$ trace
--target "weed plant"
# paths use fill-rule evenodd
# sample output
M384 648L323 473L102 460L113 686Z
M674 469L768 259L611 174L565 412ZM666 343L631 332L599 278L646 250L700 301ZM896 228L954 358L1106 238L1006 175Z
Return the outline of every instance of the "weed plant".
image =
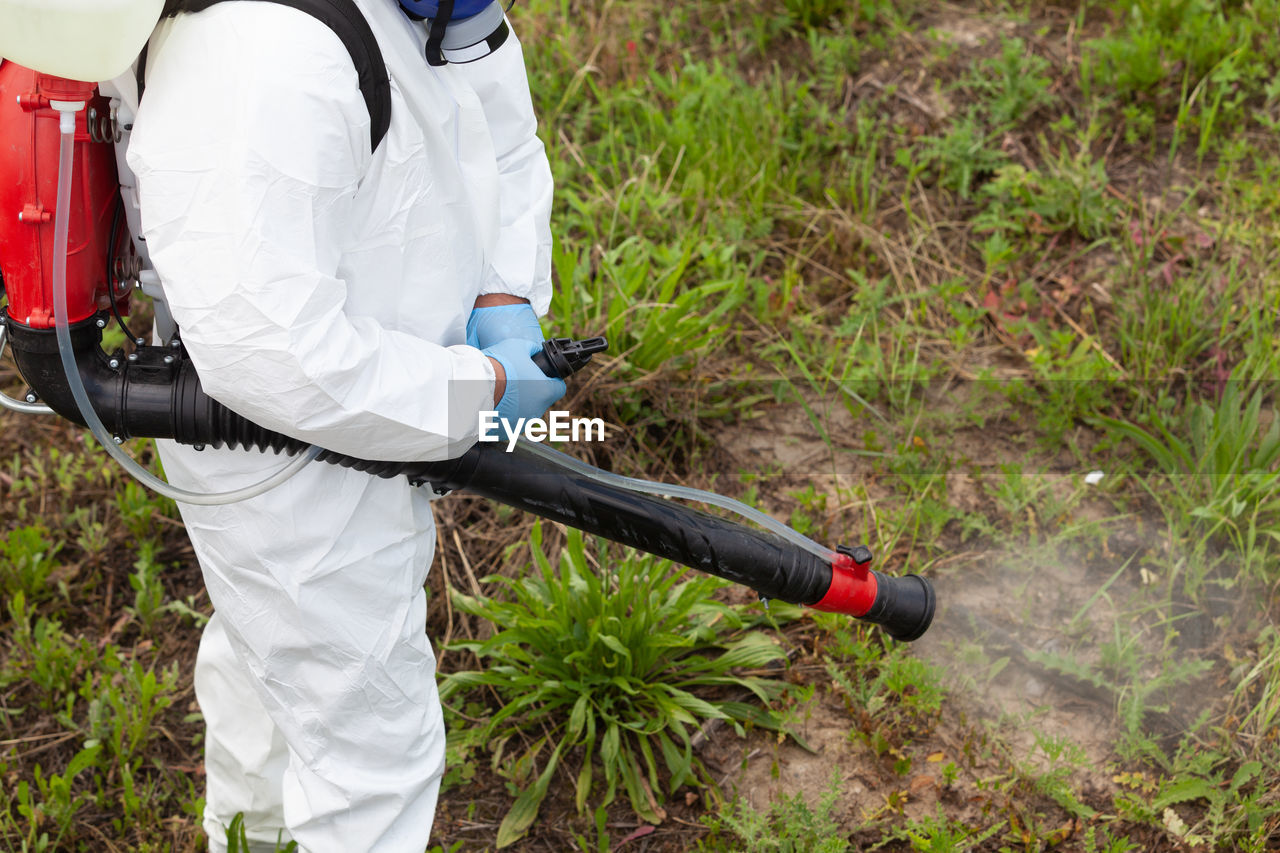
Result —
M535 526L531 539L536 571L521 579L493 578L509 591L511 600L455 595L455 607L491 622L498 631L486 641L457 643L450 648L472 652L483 668L449 674L441 685L442 699L457 701L476 689L489 688L502 703L473 734L493 751L493 768L512 767L508 774L520 792L498 831L497 844L504 847L520 838L536 818L554 777L578 764L573 798L579 813L591 805L608 806L621 784L636 815L655 823L662 821L662 800L685 784L709 780L691 744L698 727L717 719L726 722L742 735L748 725L777 729L782 719L770 706L788 690L779 673L768 670L786 657L776 642L760 632L740 633L754 621L744 612L714 599L721 582L707 576L692 576L653 559L586 547L579 532L570 530L556 566L541 552L541 527Z
M1220 400L1195 402L1186 410L1181 423L1172 429L1157 419L1152 430L1113 417L1100 420L1116 436L1132 441L1157 467L1167 488L1147 486L1174 528L1197 535L1195 544L1200 553L1212 539L1229 542L1234 553L1243 556L1246 565L1270 581L1276 575L1267 560L1280 536L1280 421L1273 410L1267 420L1262 419L1263 389L1248 394L1243 379L1226 382ZM1187 580L1193 590L1204 578L1195 572Z
M56 447L11 464L5 480L6 531L0 538L0 738L7 746L0 756L0 849L61 851L120 848L114 840L104 847L100 839L115 839L131 849L177 849L186 845L169 821L177 814L196 815L198 797L191 778L170 769L157 755L157 741L170 742L184 726L171 716L181 690L178 665L158 661L151 647L166 636L171 605L160 576L166 529L156 522L176 514L172 504L127 486L116 502L119 474L96 459ZM129 558L147 565L134 607L110 616L116 627L101 626L98 611L88 612L83 603L112 582L104 580L116 555L137 547L143 556ZM106 498L94 506L76 505L84 495Z
M985 828L967 826L964 822L950 818L939 807L934 814L908 821L904 827L888 834L886 841L893 840L906 841L915 853L948 853L954 851L980 849L981 844L996 835L1003 827L997 822Z
M734 851L738 853L844 853L852 849L849 840L842 835L834 813L841 798L842 781L837 770L833 775L829 786L812 805L800 793L780 798L763 811L753 808L743 799L739 799L732 810L724 814L707 816L704 820L712 835L700 843L697 849L705 853L713 851Z

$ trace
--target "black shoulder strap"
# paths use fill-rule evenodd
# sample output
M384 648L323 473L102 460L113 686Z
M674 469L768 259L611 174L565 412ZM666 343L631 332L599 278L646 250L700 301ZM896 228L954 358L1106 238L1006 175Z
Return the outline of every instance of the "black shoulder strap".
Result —
M259 2L270 2L304 11L327 26L340 38L352 59L358 74L359 86L371 119L371 151L376 149L387 133L391 116L391 95L389 77L382 54L371 28L353 0L255 0ZM181 12L199 12L226 0L168 0L165 5L165 15L171 16ZM138 90L140 99L143 92L147 49L145 45L138 61Z

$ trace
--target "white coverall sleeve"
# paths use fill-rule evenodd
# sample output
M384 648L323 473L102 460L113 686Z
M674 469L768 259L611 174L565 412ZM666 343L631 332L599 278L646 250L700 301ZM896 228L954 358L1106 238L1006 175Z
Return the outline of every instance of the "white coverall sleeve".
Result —
M346 47L325 25L295 10L254 3L263 15L287 15L288 38L279 38L279 29L237 27L232 16L203 13L200 27L179 19L167 33L167 49L155 50L128 158L139 180L145 238L185 344L208 395L256 423L337 452L392 461L444 459L461 454L476 440L478 411L491 409L495 375L487 357L467 346L444 347L371 318L345 312L349 286L337 273L344 240L352 231L351 203L370 159L369 118Z
M501 228L497 248L482 286L482 293L504 293L528 299L539 315L546 314L551 302L551 246L550 215L554 184L543 144L536 134L537 122L531 99L521 45L513 30L505 43L492 54L477 61L447 66L464 77L479 97L490 130L499 168Z

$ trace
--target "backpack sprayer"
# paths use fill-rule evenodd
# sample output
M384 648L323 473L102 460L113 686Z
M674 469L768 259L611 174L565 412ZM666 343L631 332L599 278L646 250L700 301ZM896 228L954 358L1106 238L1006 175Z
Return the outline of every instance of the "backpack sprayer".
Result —
M865 546L825 548L755 509L711 493L613 475L543 446L521 441L512 452L481 442L459 457L441 462L391 462L361 459L320 449L254 424L206 395L176 333L159 347L138 339L132 353L108 355L102 348L102 331L112 319L126 315L139 264L122 219L111 102L92 85L37 73L12 62L0 63L0 174L17 178L0 184L0 273L9 304L0 314L0 353L7 343L29 390L22 401L0 395L0 405L23 413L52 412L91 429L107 450L147 484L177 499L195 503L222 503L264 492L315 459L386 477L402 476L440 492L470 492L753 588L763 599L776 599L881 624L892 637L907 641L920 637L931 624L936 602L930 582L916 575L889 577L871 569L872 554ZM165 438L192 445L293 453L297 458L280 473L250 488L217 495L183 493L144 471L117 446L134 437ZM540 356L543 373L565 377L585 365L606 343L598 338L582 341L551 339ZM730 510L765 527L761 531L676 503L668 498L696 500Z

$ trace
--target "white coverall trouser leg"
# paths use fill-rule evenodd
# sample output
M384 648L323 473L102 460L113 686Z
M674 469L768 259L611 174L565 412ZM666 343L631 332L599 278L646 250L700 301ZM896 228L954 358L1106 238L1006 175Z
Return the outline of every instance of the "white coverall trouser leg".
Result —
M207 394L255 423L350 455L409 460L453 458L475 443L478 413L491 407L496 376L487 357L464 344L466 323L478 296L497 292L529 300L539 314L550 305L552 184L515 35L483 61L435 67L424 62L425 28L407 18L394 0L356 0L376 37L391 81L391 124L383 141L370 151L369 115L350 54L333 30L300 10L269 3L227 3L160 22L150 40L146 87L125 159L137 178L143 236L188 354ZM285 485L241 505L182 509L217 616L201 652L197 687L209 728L207 825L216 846L236 812L245 812L249 837L271 843L282 825L307 853L424 853L444 756L444 736L425 621L423 585L435 543L426 491L318 463ZM220 492L258 481L283 461L254 451L193 451L170 445L161 449L167 473L178 486Z
M225 829L237 813L244 813L247 834L255 849L273 850L276 837L295 840L306 853L373 851L380 853L422 853L427 844L444 760L444 728L435 682L435 661L425 633L426 600L424 584L434 548L434 529L426 493L401 478L387 480L318 462L266 496L223 507L181 507L216 612L202 639L196 667L196 692L206 723L207 798L204 823L213 851L225 850ZM224 489L257 480L281 461L273 455L241 451L198 451L160 441L166 473L176 483L189 488Z

